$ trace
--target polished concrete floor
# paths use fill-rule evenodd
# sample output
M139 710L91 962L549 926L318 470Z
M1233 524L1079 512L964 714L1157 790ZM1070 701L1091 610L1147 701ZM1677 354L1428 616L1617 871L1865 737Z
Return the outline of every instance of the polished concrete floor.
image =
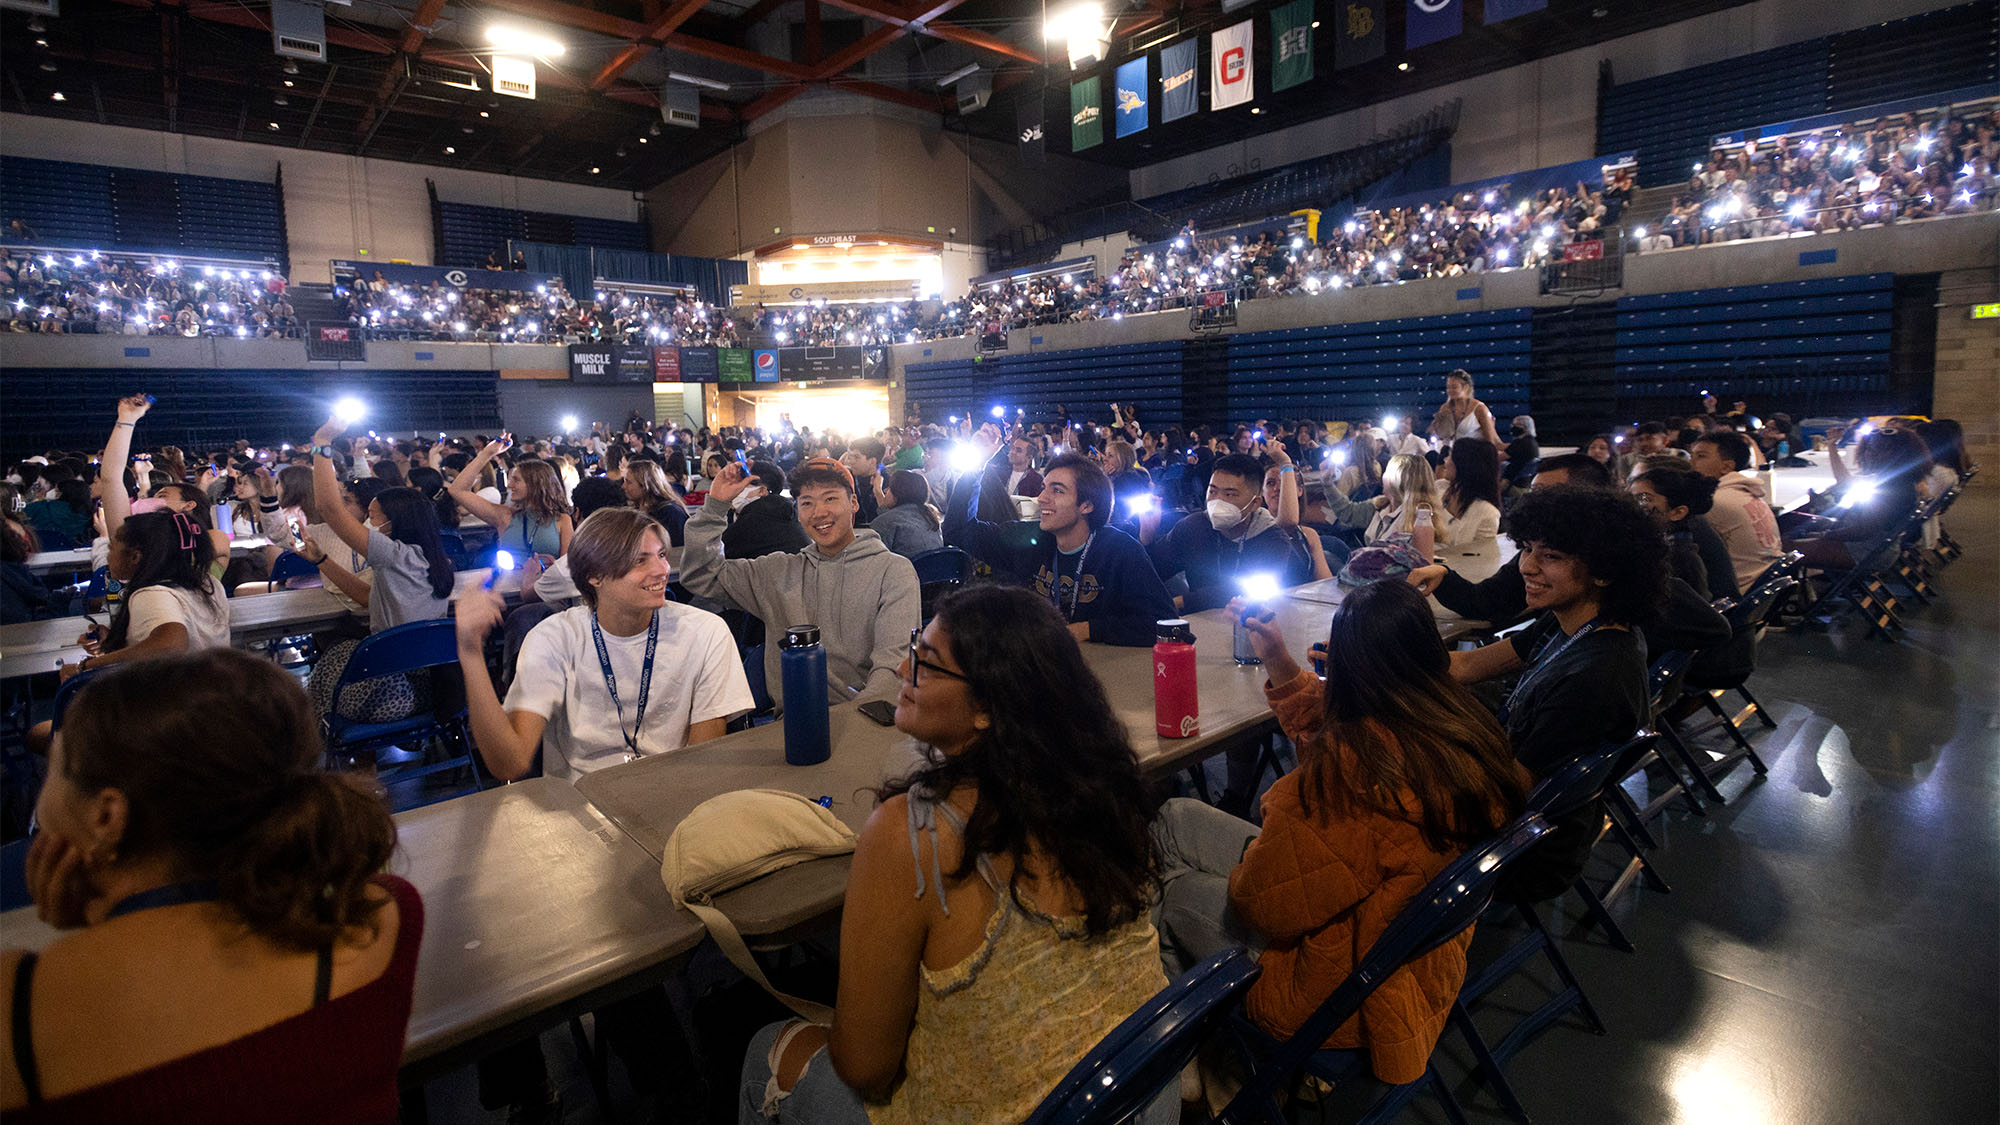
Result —
M1662 838L1655 858L1673 890L1629 894L1613 910L1638 950L1628 954L1564 926L1564 951L1609 1028L1600 1038L1572 1017L1525 1047L1508 1072L1535 1122L1751 1123L1990 1122L2000 1119L2000 532L2000 491L1990 486L1968 492L1949 521L1966 555L1941 573L1939 601L1907 612L1908 631L1897 645L1863 639L1859 628L1768 635L1751 685L1779 724L1753 736L1771 772L1759 779L1742 765L1721 783L1729 802L1703 819L1673 808L1654 827ZM551 1033L544 1041L572 1122L606 1121L581 1078L567 1034ZM1463 1046L1447 1032L1441 1064L1476 1123L1506 1121L1493 1097L1469 1079ZM428 1100L433 1121L481 1121L468 1072L433 1083ZM1481 1021L1496 1032L1511 1010L1531 1009L1547 994L1541 972L1502 988ZM1475 956L1515 935L1493 927L1475 945ZM1406 1120L1442 1120L1434 1105L1420 1101Z

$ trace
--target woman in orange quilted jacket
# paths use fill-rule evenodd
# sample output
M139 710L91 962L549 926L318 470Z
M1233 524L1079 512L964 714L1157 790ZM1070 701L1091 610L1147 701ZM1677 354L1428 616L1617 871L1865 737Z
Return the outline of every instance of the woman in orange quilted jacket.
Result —
M1154 828L1164 859L1158 927L1170 975L1228 945L1258 950L1264 972L1248 994L1247 1014L1264 1032L1288 1038L1329 995L1418 891L1460 853L1495 834L1520 811L1531 779L1515 761L1505 733L1476 698L1450 678L1448 656L1425 598L1403 582L1383 582L1353 590L1332 618L1325 685L1297 664L1275 624L1252 617L1247 623L1269 678L1265 689L1283 730L1299 747L1300 767L1273 784L1262 800L1263 829L1187 798L1168 802ZM1375 1077L1396 1084L1420 1078L1464 977L1470 930L1393 973L1325 1043L1328 1048L1366 1050Z

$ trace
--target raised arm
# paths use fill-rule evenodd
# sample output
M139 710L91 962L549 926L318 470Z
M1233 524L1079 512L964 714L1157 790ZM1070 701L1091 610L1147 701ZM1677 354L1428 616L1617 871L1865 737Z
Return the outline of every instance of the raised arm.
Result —
M131 395L117 402L117 419L105 446L99 471L106 538L115 537L120 526L131 513L131 500L124 486L124 472L129 459L133 433L137 423L148 411L150 404L145 395Z
M1268 457L1279 468L1280 492L1278 509L1272 513L1279 527L1290 530L1299 526L1301 505L1298 490L1296 468L1280 442L1259 443Z
M475 516L494 527L497 533L503 533L511 524L514 513L510 507L489 501L476 494L477 487L485 469L500 454L512 445L511 437L504 435L489 443L447 486L453 498Z
M501 622L504 605L501 598L489 591L469 591L454 603L458 658L464 681L467 709L476 748L490 771L499 779L509 781L522 777L530 768L548 720L529 711L506 711L502 706L485 661L484 646L487 635Z
M336 418L329 418L313 436L313 465L315 506L320 516L341 540L355 552L366 555L368 551L369 529L353 516L339 499L340 487L333 460L325 452L332 440L343 432L346 426Z

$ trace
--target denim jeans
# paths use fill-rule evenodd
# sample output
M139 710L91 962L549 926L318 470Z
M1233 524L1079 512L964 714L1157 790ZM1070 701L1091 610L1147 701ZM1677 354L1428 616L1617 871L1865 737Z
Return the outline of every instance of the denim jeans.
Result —
M777 1101L775 1117L764 1113L767 1085L774 1074L769 1054L781 1031L791 1020L768 1025L753 1037L746 1051L740 1084L739 1125L766 1125L773 1120L783 1125L866 1125L869 1119L860 1097L838 1077L823 1046L810 1058L802 1074L791 1090Z
M1264 946L1262 938L1234 915L1228 899L1228 879L1251 842L1261 833L1259 827L1192 798L1175 798L1166 802L1151 829L1161 857L1161 894L1153 917L1160 936L1163 965L1171 978L1223 949L1240 946L1259 954Z

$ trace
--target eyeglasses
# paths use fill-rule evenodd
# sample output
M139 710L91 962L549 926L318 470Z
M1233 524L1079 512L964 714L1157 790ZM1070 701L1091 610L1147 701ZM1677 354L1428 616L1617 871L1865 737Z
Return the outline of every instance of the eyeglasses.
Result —
M970 678L962 674L920 658L919 647L921 636L921 628L911 630L907 659L911 669L909 680L912 686L916 686L920 668L970 684Z

